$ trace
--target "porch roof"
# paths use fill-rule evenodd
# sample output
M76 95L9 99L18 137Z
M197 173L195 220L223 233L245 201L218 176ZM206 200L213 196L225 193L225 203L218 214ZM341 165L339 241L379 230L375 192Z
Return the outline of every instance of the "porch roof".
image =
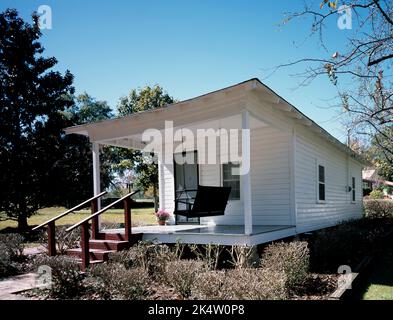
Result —
M103 139L103 132L107 132L116 127L125 127L134 132L134 134L139 133L145 129L155 127L148 124L154 124L154 120L165 119L166 116L178 116L187 112L191 115L193 120L202 112L195 107L216 101L223 98L235 100L244 97L246 93L253 90L269 96L276 109L291 118L295 118L298 123L315 132L357 161L365 165L369 164L365 159L335 138L328 132L290 103L264 84L257 78L253 78L243 82L218 90L190 99L168 105L158 109L145 111L122 117L86 124L69 127L65 129L66 134L78 134L88 136L90 140L98 142ZM222 114L222 110L216 113L216 117L231 115L241 112L239 105L234 105L225 109L225 114ZM137 148L142 146L132 143L124 145L124 147ZM211 107L209 111L214 119L214 112ZM109 135L108 139L112 138L124 138ZM194 108L188 108L193 104Z

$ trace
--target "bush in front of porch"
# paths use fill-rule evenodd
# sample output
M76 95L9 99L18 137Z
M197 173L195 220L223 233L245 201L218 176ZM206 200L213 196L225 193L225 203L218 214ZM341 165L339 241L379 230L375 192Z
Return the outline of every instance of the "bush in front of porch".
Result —
M265 253L265 264L259 265L253 268L238 264L234 267L223 269L212 268L215 264L211 264L211 258L206 255L199 255L193 259L188 258L182 259L185 249L180 246L171 247L149 243L142 242L128 250L113 254L108 263L93 266L84 273L66 257L47 257L39 262L51 266L54 286L48 290L42 292L41 297L55 299L144 299L258 299L285 299L290 297L294 281L287 281L292 276L291 272L303 275L307 268L308 254L305 244L280 243L271 245ZM218 251L232 250L234 249L221 247ZM282 258L280 263L275 259L279 254ZM203 251L209 253L209 249ZM188 247L189 252L193 251Z

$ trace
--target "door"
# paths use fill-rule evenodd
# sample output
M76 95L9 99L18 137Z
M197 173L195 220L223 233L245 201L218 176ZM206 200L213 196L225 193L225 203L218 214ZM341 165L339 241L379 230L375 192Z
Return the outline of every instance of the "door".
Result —
M196 195L196 190L198 186L199 182L199 176L197 158L197 151L191 151L189 152L174 154L174 162L175 188L175 195L176 199L183 200L190 199L194 199ZM200 218L188 218L184 216L176 215L176 224L200 224ZM175 210L186 210L186 204L180 203L175 203L176 206Z

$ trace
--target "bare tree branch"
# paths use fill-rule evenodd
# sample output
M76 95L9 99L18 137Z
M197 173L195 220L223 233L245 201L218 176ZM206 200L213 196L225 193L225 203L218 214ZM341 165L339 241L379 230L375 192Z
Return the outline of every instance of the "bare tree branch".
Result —
M391 82L393 66L393 0L349 0L346 4L352 11L353 25L357 29L349 35L346 48L336 48L336 43L325 43L324 34L331 23L337 24L334 20L339 15L344 14L337 2L321 0L322 2L320 6L313 1L307 1L303 10L299 12L288 14L285 23L292 21L296 18L311 18L309 38L317 36L320 44L328 54L317 57L307 57L294 61L276 66L272 74L282 68L286 68L297 65L305 65L304 71L292 75L300 79L299 86L308 86L316 77L327 76L337 90L341 101L340 106L345 112L345 118L354 135L366 137L366 143L372 143L389 162L393 164L393 91Z
M382 15L386 20L386 21L392 25L393 25L393 21L392 20L388 15L382 8L379 3L379 0L373 0L373 2L377 7L381 13Z

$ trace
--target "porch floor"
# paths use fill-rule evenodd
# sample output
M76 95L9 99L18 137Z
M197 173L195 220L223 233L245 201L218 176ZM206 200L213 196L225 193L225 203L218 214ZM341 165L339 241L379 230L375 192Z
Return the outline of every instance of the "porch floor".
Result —
M205 244L211 243L227 245L241 244L250 245L259 244L295 235L296 233L294 226L284 225L254 225L252 234L246 236L245 230L243 225L218 225L214 226L210 225L168 225L166 226L153 225L149 226L132 227L132 233L143 233L143 240L147 240L163 243L175 243L179 241L184 243ZM101 231L105 233L124 233L124 229L109 229Z

